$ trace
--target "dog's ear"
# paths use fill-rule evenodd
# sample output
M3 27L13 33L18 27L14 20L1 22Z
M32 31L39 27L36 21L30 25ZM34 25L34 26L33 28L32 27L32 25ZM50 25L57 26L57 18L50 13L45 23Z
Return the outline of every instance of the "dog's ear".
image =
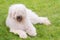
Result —
M14 17L16 13L17 12L12 11L14 10L9 9L8 14L9 17Z
M12 11L9 10L8 12L8 16L11 17L12 17Z

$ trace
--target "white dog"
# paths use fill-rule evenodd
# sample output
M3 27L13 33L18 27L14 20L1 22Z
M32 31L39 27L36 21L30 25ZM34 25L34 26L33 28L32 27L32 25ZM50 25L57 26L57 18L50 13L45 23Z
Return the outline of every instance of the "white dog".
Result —
M22 4L13 4L15 5L11 5L9 8L8 17L7 15L6 24L10 29L10 32L14 32L12 33L17 34L21 37L19 38L27 38L27 34L31 36L36 36L37 35L35 27L32 25L37 23L49 25L51 24L47 17L40 17L35 14L35 12L33 12L29 9L25 8L27 7Z

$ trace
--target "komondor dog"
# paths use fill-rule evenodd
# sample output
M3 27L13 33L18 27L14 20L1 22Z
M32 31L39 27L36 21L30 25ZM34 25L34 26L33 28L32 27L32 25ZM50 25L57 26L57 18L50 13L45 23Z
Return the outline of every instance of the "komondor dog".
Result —
M37 35L36 30L36 28L32 25L38 23L42 24L49 25L51 24L47 17L40 17L37 15L36 14L36 13L31 10L27 8L26 7L25 5L21 4L13 4L15 5L11 5L9 8L8 17L7 15L6 24L10 29L10 32L13 32L14 34L18 34L20 38L27 38L27 34L31 36L36 36Z

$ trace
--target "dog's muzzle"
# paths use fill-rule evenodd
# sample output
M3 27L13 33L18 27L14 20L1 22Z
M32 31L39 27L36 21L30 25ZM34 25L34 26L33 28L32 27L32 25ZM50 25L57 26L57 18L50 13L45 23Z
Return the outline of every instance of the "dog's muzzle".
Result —
M17 16L17 18L16 18L18 22L21 22L22 20L22 16Z

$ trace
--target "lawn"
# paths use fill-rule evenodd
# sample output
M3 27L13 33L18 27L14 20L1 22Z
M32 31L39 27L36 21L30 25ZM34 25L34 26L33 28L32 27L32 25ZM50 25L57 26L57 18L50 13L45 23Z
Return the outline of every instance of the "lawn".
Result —
M60 40L60 0L0 0L0 40ZM19 38L19 36L9 32L9 28L6 27L5 22L8 12L8 9L10 5L15 4L19 4L17 3L21 3L26 5L26 7L36 12L36 14L40 15L38 16L48 17L52 24L48 26L39 24L33 25L36 27L37 31L37 33L38 33L36 37L30 37L29 35L27 39L23 39Z

